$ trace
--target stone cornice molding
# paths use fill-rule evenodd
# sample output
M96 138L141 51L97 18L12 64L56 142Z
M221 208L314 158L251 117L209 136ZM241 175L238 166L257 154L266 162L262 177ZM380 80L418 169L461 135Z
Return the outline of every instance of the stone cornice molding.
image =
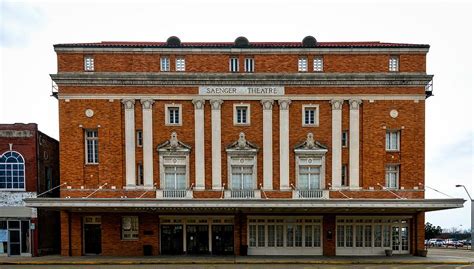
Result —
M152 109L153 103L154 105L154 100L150 99L142 99L141 102L143 109Z
M261 103L263 107L263 110L272 110L273 106L274 100L270 99L264 99L260 101L262 102Z
M134 109L135 100L133 99L124 99L121 101L124 105L125 109Z
M221 108L221 106L223 102L223 100L219 99L211 99L210 102L212 110L220 110Z
M54 82L60 86L206 86L210 86L218 84L224 86L329 86L337 87L354 86L424 87L428 85L434 76L423 73L309 73L296 73L292 74L270 73L237 74L229 73L169 73L165 72L149 73L140 73L118 72L111 73L105 72L73 72L69 73L50 74Z
M358 99L350 99L349 101L349 105L351 110L358 110L361 104L362 104L362 100Z
M193 99L192 102L194 104L194 108L200 110L204 109L205 101L204 99Z

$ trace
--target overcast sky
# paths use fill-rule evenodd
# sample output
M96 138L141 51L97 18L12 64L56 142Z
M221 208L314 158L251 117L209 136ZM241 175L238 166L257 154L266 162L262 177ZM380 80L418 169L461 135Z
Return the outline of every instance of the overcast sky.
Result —
M170 35L176 35L183 41L233 41L237 36L244 35L251 41L301 41L304 36L313 35L320 41L375 41L431 44L427 59L427 72L434 75L434 96L428 99L426 105L426 184L454 197L468 198L463 190L453 185L464 184L473 194L473 142L472 45L473 27L472 20L473 8L470 1L386 1L382 4L378 1L299 1L295 0L279 1L128 1L1 1L0 21L0 63L0 123L31 122L38 123L40 130L58 139L58 121L57 100L51 97L51 81L49 74L56 73L57 64L53 44L60 43L110 41L165 41ZM469 227L470 202L465 202L464 208L427 214L427 221L446 227ZM429 189L426 193L427 198L447 198Z

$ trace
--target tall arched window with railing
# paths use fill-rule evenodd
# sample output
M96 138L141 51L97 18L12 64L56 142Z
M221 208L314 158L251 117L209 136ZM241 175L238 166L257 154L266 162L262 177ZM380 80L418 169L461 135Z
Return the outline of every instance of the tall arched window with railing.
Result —
M24 158L18 153L13 151L9 151L0 156L0 189L21 190L25 190L25 167Z

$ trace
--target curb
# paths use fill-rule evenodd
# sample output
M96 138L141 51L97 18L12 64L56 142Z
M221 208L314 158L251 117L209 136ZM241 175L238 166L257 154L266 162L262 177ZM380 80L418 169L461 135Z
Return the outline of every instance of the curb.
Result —
M372 264L387 265L391 264L410 265L423 264L436 265L467 265L474 264L474 262L466 261L362 261L289 261L216 261L205 260L201 261L5 261L0 261L0 265L142 265L165 264L315 264L324 265L324 264L333 265L368 264Z

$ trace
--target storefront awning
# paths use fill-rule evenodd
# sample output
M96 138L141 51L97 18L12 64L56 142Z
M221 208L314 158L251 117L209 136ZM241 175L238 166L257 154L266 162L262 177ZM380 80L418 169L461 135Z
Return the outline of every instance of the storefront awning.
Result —
M169 213L232 213L236 212L249 213L372 213L414 213L458 208L462 208L465 200L461 199L257 199L253 200L249 199L170 199L128 198L29 198L24 200L27 207L41 208L55 210L64 210L76 212L146 212Z

